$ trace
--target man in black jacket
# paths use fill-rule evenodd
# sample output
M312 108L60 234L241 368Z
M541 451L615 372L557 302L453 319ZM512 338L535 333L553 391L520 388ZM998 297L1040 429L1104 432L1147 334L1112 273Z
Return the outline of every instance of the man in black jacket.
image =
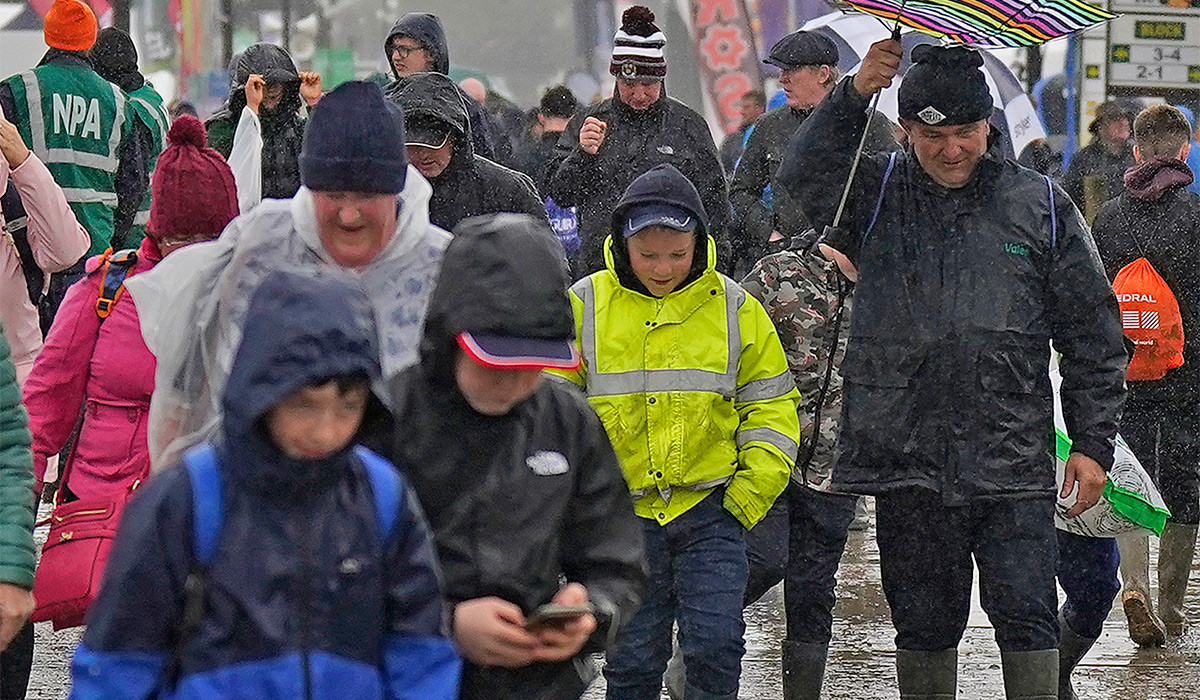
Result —
M1093 221L1101 205L1122 192L1122 179L1127 169L1135 165L1130 139L1131 132L1130 115L1115 102L1107 102L1100 105L1088 129L1092 136L1092 141L1073 156L1063 177L1063 186L1089 222Z
M710 131L703 117L683 104L666 96L663 85L667 66L662 54L666 36L653 24L654 14L645 7L635 6L625 11L621 29L617 31L610 71L617 78L614 96L586 109L571 120L557 146L549 194L560 207L577 207L581 248L571 261L576 278L604 269L603 243L610 231L612 210L631 181L658 164L667 163L676 166L698 189L710 218L710 234L718 241L719 249L727 249L725 239L729 205L724 175ZM724 269L728 257L727 250L719 250L718 269Z
M433 192L429 207L431 222L449 231L467 217L499 212L524 213L546 220L545 206L531 178L476 154L469 136L468 115L457 86L450 78L439 73L419 73L402 80L398 89L388 96L402 108L405 118L409 161L432 184Z
M395 80L385 88L385 93L389 98L401 87L402 79L420 72L432 72L448 74L450 63L447 38L440 19L434 14L414 12L403 15L391 29L384 43L385 57ZM498 136L492 132L483 107L459 89L469 116L470 134L475 152L483 157L495 159L501 155L496 148Z
M838 82L838 48L830 38L817 32L797 31L785 36L774 44L765 62L781 69L780 82L788 99L786 103L766 113L756 121L731 181L729 197L732 211L730 237L733 249L735 273L742 273L767 253L782 250L790 240L810 227L798 202L776 182L776 173L783 154L792 136L816 106ZM872 117L868 145L869 151L891 151L897 148L892 132L892 124L884 115L877 113Z
M514 167L534 179L540 193L544 194L548 193L552 172L551 168L555 147L579 107L578 101L565 85L558 85L548 89L541 98L536 118L541 128L540 138L523 143L514 156Z
M1164 104L1144 110L1134 122L1138 166L1125 174L1123 195L1109 201L1099 210L1093 230L1100 256L1111 279L1125 266L1145 256L1175 295L1183 325L1183 363L1158 380L1131 381L1120 432L1156 482L1172 515L1161 536L1158 563L1158 613L1172 637L1182 634L1185 621L1183 606L1200 518L1200 475L1197 471L1200 416L1200 196L1187 189L1194 177L1184 160L1189 150L1190 128L1183 114ZM1162 645L1164 631L1149 606L1148 541L1146 534L1121 539L1121 562L1126 588L1123 600L1132 639L1145 646Z
M844 363L844 406L832 483L839 490L876 495L882 581L897 632L897 676L902 697L954 697L956 680L956 649L967 623L974 564L979 567L981 600L996 631L1008 698L1055 698L1059 689L1053 425L1049 362L1051 347L1062 355L1062 405L1072 444L1062 496L1077 495L1069 518L1098 502L1105 484L1123 400L1126 357L1115 299L1086 226L1066 194L1043 176L1006 161L987 124L994 109L977 51L921 45L899 91L899 113L913 150L891 155L866 155L860 165L843 230L830 232L825 241L849 256L859 271ZM840 84L799 129L785 157L778 176L818 228L831 224L866 118L869 98L897 75L903 49L891 39L873 44L858 74Z
M530 217L508 214L470 219L459 226L446 252L428 311L418 364L398 376L390 385L397 417L391 457L408 478L429 518L444 576L444 591L452 610L452 634L466 661L461 700L565 700L579 698L594 674L585 656L611 645L621 624L636 610L645 574L642 536L617 459L600 421L580 393L542 378L544 367L574 368L580 359L572 343L574 322L566 287L569 278L561 246L545 224ZM539 626L530 619L548 603L571 606L591 605L591 611Z

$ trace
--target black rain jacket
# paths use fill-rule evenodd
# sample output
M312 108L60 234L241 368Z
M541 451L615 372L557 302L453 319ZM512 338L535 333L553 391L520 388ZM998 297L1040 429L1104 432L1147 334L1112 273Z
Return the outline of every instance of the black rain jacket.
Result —
M881 189L889 155L865 155L857 174L842 234L827 241L850 256L859 270L845 360L841 366L845 401L833 477L835 487L866 494L913 486L938 490L949 505L995 496L1050 497L1055 486L1054 435L1049 367L1051 344L1061 354L1062 402L1073 449L1110 468L1124 396L1125 351L1117 304L1088 229L1067 195L1040 175L1003 158L1000 145L994 141L971 182L956 191L940 187L924 172L912 152L896 153L894 169ZM792 140L778 176L818 228L831 224L866 116L867 104L846 79L813 113ZM878 220L867 228L878 204Z
M1160 380L1128 382L1130 403L1162 402L1164 408L1190 406L1200 403L1200 196L1188 189L1192 175L1185 162L1171 159L1150 161L1129 172L1125 179L1125 192L1104 204L1098 212L1093 229L1099 252L1110 279L1114 279L1123 267L1144 255L1171 289L1179 306L1184 330L1183 365L1170 371Z
M615 96L585 109L571 119L557 144L548 193L560 207L577 207L581 248L573 258L575 276L580 277L604 269L603 244L610 232L610 216L619 199L633 180L656 165L664 163L674 165L698 190L711 223L709 232L717 242L719 252L727 249L726 233L729 208L725 177L708 125L701 116L682 103L667 96L665 90L660 100L644 111L633 110ZM595 156L586 153L579 147L579 132L587 116L593 116L607 124L605 140ZM721 270L726 257L717 262Z
M636 610L645 574L642 536L615 453L601 423L581 393L547 377L533 395L502 417L487 417L472 409L457 387L453 373L457 334L463 331L500 333L525 337L573 337L574 323L566 288L568 277L560 243L546 225L529 217L507 214L468 220L459 226L444 258L441 273L430 302L418 365L405 370L390 385L397 419L391 455L417 493L432 527L450 604L493 595L517 604L526 615L555 597L562 577L585 585L597 610L598 630L583 652L596 651L611 643L618 626ZM572 662L536 665L514 670L465 666L462 700L576 700L587 682L582 655Z
M777 230L787 241L810 228L799 202L790 195L787 189L778 185L776 176L783 155L793 135L813 110L795 110L785 104L764 114L756 120L729 186L729 198L732 211L730 237L734 250L751 264L768 252L768 241L772 232ZM892 133L892 124L883 114L877 113L872 119L867 144L868 152L891 152L898 148ZM770 186L769 196L764 194ZM770 202L764 202L765 195Z
M273 111L261 110L259 116L262 132L262 197L286 199L293 197L301 184L298 158L301 150L306 120L299 115L302 104L299 92L300 82L299 74L289 54L281 47L266 43L256 43L233 57L230 68L230 94L225 107L206 120L209 145L227 158L230 154L236 129L246 102L244 88L251 75L261 75L269 82L277 82L286 84L285 96Z
M450 127L453 151L449 165L438 177L432 179L433 194L429 204L430 220L434 224L449 231L465 218L492 213L527 213L549 223L544 204L533 182L528 176L500 165L475 153L469 135L468 117L464 99L451 79L439 73L418 73L400 81L400 88L389 96L402 108L406 120L432 118Z
M408 36L428 48L433 55L433 72L448 75L450 65L448 44L443 26L435 14L413 12L405 15L398 20L385 39L384 46L385 61L394 81L383 89L389 98L400 88L403 82L392 64L389 49L393 40L400 35ZM498 135L493 133L483 107L454 83L464 101L469 117L471 138L476 154L489 158L495 158L497 151L495 145Z

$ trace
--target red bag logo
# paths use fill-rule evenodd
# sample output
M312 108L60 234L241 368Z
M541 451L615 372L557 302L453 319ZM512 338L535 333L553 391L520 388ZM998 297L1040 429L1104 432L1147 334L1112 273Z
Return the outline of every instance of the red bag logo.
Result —
M1145 257L1140 257L1120 270L1112 284L1120 306L1122 325L1125 335L1135 344L1135 350L1127 369L1127 381L1141 381L1161 379L1169 370L1183 365L1184 332L1178 303L1171 289Z

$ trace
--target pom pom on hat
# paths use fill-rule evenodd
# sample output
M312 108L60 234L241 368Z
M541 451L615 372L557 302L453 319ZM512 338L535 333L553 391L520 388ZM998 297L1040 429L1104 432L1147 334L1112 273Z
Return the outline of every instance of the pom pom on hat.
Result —
M654 23L655 15L649 8L635 4L622 14L622 25L614 37L614 47L610 64L610 73L615 76L627 79L650 78L661 79L665 77L666 66L663 48L666 42L666 37Z
M205 126L196 117L183 113L171 126L167 134L168 145L179 146L189 145L198 148L205 148L207 137Z
M91 48L95 43L98 31L98 25L95 15L89 6L80 0L54 0L44 19L44 40L48 47L71 51L85 51Z
M625 10L622 15L622 30L628 34L640 36L649 36L658 31L655 21L655 16L652 10L644 6L636 5Z
M993 113L994 103L985 76L980 69L985 63L979 51L959 46L947 47L923 43L912 50L913 65L905 75L898 92L898 111L901 118L933 126L951 126L971 123L989 118Z
M207 135L203 124L194 115L182 114L174 121L167 133L168 146L158 158L151 182L151 209L146 234L153 238L216 238L230 221L239 214L236 186L231 170L223 157L216 151L205 146Z

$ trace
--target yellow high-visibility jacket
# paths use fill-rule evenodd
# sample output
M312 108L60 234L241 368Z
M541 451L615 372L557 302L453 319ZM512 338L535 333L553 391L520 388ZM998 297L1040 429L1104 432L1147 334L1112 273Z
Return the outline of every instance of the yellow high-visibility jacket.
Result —
M554 372L580 385L602 420L621 463L639 515L665 525L701 501L714 488L726 483L725 507L748 529L761 519L786 486L797 453L799 397L774 327L761 304L732 280L714 271L715 246L709 241L709 267L697 280L658 299L621 286L614 268L610 241L605 241L607 269L576 282L570 293L583 363L577 372Z

